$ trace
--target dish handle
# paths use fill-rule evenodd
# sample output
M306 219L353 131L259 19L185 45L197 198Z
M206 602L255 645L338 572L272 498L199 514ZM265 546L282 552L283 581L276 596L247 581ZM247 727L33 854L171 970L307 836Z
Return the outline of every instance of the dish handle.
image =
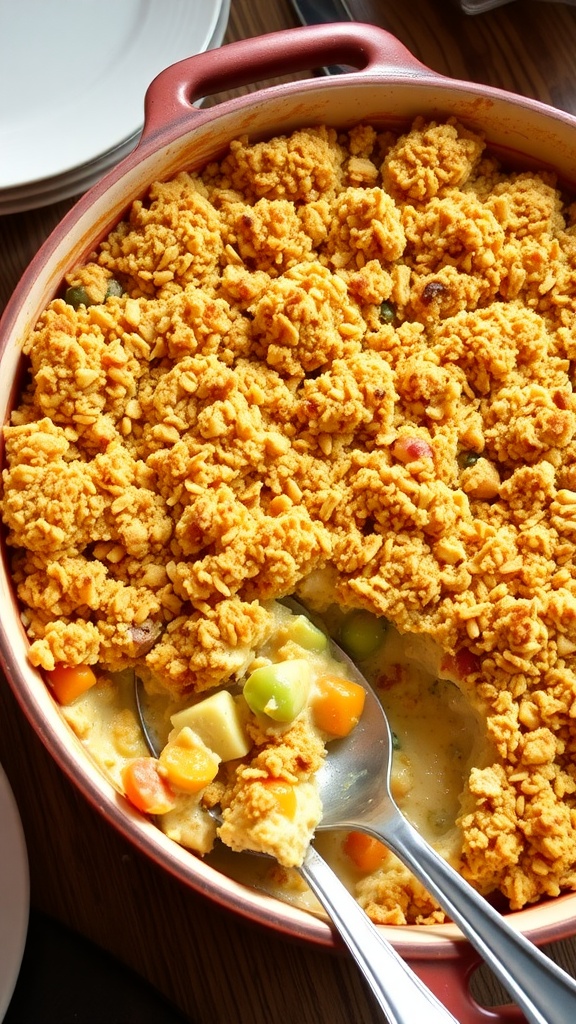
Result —
M467 943L463 943L447 958L407 958L410 966L419 977L457 1019L468 1024L526 1024L526 1018L519 1008L512 1004L488 1006L481 1005L474 999L470 986L472 975L483 962Z
M191 57L172 65L160 73L149 86L145 100L145 120L141 142L185 118L188 126L200 123L214 114L193 105L201 98L273 78L333 65L351 67L351 74L359 77L396 74L413 78L436 78L441 77L416 59L402 43L387 31L376 26L356 22L313 25L284 30L233 42Z

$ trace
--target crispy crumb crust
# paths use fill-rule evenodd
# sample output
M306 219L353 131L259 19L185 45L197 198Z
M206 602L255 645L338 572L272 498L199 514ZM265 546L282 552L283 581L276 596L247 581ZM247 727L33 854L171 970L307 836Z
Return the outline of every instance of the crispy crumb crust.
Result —
M223 161L154 186L67 283L85 286L95 304L76 309L55 298L24 343L32 367L29 386L6 431L2 510L35 665L48 671L58 662L120 668L139 659L134 629L152 619L163 627L144 660L164 688L181 696L228 680L269 630L269 615L259 602L294 592L315 569L331 572L337 602L371 609L406 631L428 634L444 647L447 666L486 715L487 737L498 754L493 765L473 769L463 798L461 871L484 893L500 889L514 908L576 886L576 671L576 468L576 403L571 386L575 353L576 237L572 215L550 174L506 173L486 151L482 139L455 122L425 123L420 119L400 138L362 125L343 135L316 126L265 142L234 141ZM436 920L436 911L405 874L369 877L361 886L361 898L377 920ZM121 282L125 294L100 301L111 276Z

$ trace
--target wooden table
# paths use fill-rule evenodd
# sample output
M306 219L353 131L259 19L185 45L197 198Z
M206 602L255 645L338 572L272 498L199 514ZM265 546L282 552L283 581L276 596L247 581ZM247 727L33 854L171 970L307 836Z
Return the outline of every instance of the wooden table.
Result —
M5 680L0 678L0 760L10 780L20 808L29 852L32 907L88 938L149 981L189 1019L201 1024L364 1024L381 1019L349 959L320 948L304 948L275 934L265 932L215 907L160 872L114 832L63 777L23 717ZM534 0L519 0L488 14L468 18L451 0L348 0L356 19L384 26L400 38L419 59L438 72L514 90L576 113L576 8ZM73 201L0 218L0 311L32 255ZM297 25L289 0L233 0L227 41ZM576 974L576 943L556 943L552 951L563 965ZM88 991L85 1010L79 1009L76 1021L90 1021ZM53 979L56 987L65 977Z

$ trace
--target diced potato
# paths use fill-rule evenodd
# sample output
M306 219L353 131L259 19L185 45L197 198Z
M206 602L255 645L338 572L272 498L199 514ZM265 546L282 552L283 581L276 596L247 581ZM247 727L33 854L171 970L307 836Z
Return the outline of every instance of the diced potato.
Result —
M245 757L250 750L251 744L246 732L241 711L235 699L229 691L223 690L213 694L196 704L173 715L171 719L174 730L171 739L183 728L189 727L202 739L203 743L217 754L222 761L227 761Z

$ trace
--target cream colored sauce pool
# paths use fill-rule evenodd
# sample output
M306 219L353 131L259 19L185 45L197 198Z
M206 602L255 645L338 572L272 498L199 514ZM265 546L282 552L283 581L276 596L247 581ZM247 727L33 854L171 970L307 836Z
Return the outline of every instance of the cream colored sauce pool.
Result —
M375 656L359 665L378 693L387 714L395 739L392 776L393 795L406 817L445 858L457 864L461 840L457 824L461 795L472 765L482 763L485 731L479 714L454 682L440 677L440 651L424 638L400 635L392 626L387 629L384 644ZM132 671L127 671L100 683L63 712L82 739L89 752L120 789L122 768L131 759L148 753L135 714ZM272 893L315 912L320 909L294 870L281 868L269 859L234 853L218 842L207 858L211 864L237 880ZM319 833L314 843L352 892L362 876L342 850L343 833ZM176 706L157 696L148 708L160 739L165 742ZM325 617L329 630L337 632L339 612ZM196 801L190 801L186 813L206 818Z
M484 763L485 731L480 712L474 709L454 681L440 678L441 651L425 638L402 636L390 626L383 647L377 655L360 666L380 697L398 744L393 756L392 783L394 797L405 816L443 857L457 865L462 840L456 824L460 808L460 797L472 765ZM209 856L210 863L231 876L318 913L318 904L296 876L249 855L233 855L220 845ZM319 832L314 844L353 893L362 875L342 850L345 832ZM332 631L336 633L338 626L337 618L326 616Z

